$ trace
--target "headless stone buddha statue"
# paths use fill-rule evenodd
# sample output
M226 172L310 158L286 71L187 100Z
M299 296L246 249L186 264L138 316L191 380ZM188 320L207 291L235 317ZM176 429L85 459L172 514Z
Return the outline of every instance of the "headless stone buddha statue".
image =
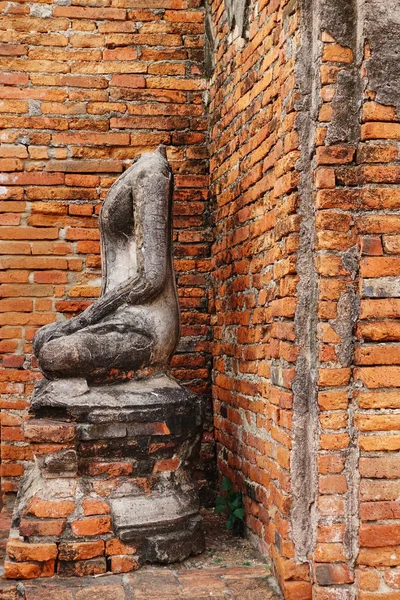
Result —
M179 341L180 331L179 310L172 259L171 220L172 190L172 176L164 147L160 146L155 152L142 154L112 186L102 208L99 219L102 257L102 289L100 298L81 314L66 322L57 322L41 328L36 334L33 345L40 367L47 379L78 377L88 379L100 377L115 369L126 373L147 367L164 371Z
M43 563L37 576L50 576L56 569L59 576L98 574L120 568L108 554L83 561L62 553L62 543L82 540L76 523L86 524L86 500L100 500L104 513L99 519L103 526L95 533L90 533L88 541L100 541L105 554L108 541L114 538L132 546L124 559L124 569L131 570L146 562L175 562L202 551L204 546L197 485L193 468L199 455L202 433L203 403L201 398L174 380L167 372L168 363L179 341L180 321L172 258L172 175L163 147L154 152L141 155L112 186L102 208L99 220L101 236L103 286L100 297L84 312L68 321L55 323L41 328L34 337L34 350L45 378L35 386L24 431L35 458L21 482L13 518L13 531L18 529L28 514L28 524L33 514L31 508L38 500L58 504L60 491L76 508L67 516L65 527L55 536L57 559ZM9 541L5 572L7 578L25 578L25 572L14 555L12 534ZM19 530L18 544L23 537L28 546L37 542L35 526L29 531Z

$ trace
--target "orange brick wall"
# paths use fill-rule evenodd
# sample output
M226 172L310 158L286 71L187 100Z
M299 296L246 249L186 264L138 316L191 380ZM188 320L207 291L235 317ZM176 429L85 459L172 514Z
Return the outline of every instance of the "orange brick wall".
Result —
M318 476L319 495L315 515L316 535L312 558L314 563L315 599L359 597L370 600L396 597L399 586L400 513L398 509L399 469L399 397L400 375L397 343L400 312L398 281L400 270L398 238L400 231L400 222L397 212L399 204L399 118L394 106L381 104L377 98L379 91L371 80L372 60L389 61L383 39L376 45L370 23L376 18L379 27L379 15L373 15L372 2L368 12L358 17L359 35L338 43L334 28L322 29L319 82L320 100L315 139L316 151L314 163L315 205L315 265L318 276L318 392L319 424L317 428Z
M399 399L398 319L400 315L399 208L399 117L394 106L378 98L399 83L392 58L383 30L394 37L391 25L385 27L376 1L363 4L357 0L300 2L265 0L250 3L243 38L229 23L229 0L210 2L215 39L215 68L210 87L210 158L211 199L214 219L213 272L215 303L213 395L219 470L230 477L245 494L246 522L257 545L271 556L285 598L328 600L384 600L398 596L400 555L399 468ZM382 85L375 83L381 60Z
M316 598L331 598L338 594L345 598L350 597L355 577L354 569L358 543L358 448L357 395L354 371L354 327L359 318L360 254L360 224L363 219L354 214L354 210L363 207L356 202L351 175L359 170L358 164L367 161L369 150L359 141L359 126L357 122L352 141L349 130L340 142L333 143L329 139L336 109L335 100L340 91L339 78L345 75L357 81L360 74L356 66L355 48L341 45L324 30L320 35L322 46L320 58L319 87L320 101L315 134L314 185L315 215L315 267L318 278L317 366L318 370L318 423L316 427L316 447L318 466L318 495L315 515L316 533L313 554ZM353 115L349 114L347 129L351 128Z
M308 565L297 565L292 561L294 550L290 527L291 492L290 465L293 396L292 385L298 353L294 319L297 302L296 252L299 245L299 174L294 168L300 156L298 135L294 128L296 113L295 51L299 41L299 16L294 3L261 0L251 5L248 17L248 40L230 30L223 2L216 0L210 4L215 29L216 65L211 82L210 122L210 171L215 237L213 248L215 309L213 394L219 470L230 477L245 494L246 522L257 545L274 559L281 584L287 595L307 594L311 587Z
M396 598L399 586L400 515L398 499L399 481L399 397L400 375L398 349L398 319L400 315L398 280L400 274L399 245L400 222L398 217L400 172L398 140L400 135L399 120L395 107L376 102L376 91L369 87L368 63L373 54L367 42L364 47L362 64L358 68L356 52L338 44L326 31L322 36L321 96L323 101L320 109L316 145L316 200L317 248L316 265L319 276L319 402L320 414L318 467L319 471L318 530L314 558L317 583L333 586L328 597L326 587L317 587L317 598L336 597L340 589L341 597L350 597L351 590L363 599ZM359 109L355 143L333 144L326 141L335 108L333 99L338 91L338 79L343 70L362 82L362 102Z
M137 154L164 143L175 174L174 232L176 267L183 324L181 344L172 362L171 373L199 393L208 389L210 358L210 325L208 311L208 281L210 234L207 202L208 182L206 134L207 124L202 98L206 84L203 75L203 12L197 0L101 0L92 3L76 0L69 4L30 2L0 3L0 211L0 305L1 361L0 380L2 431L2 492L15 492L26 461L31 459L28 445L23 440L21 425L35 381L40 377L31 347L33 334L40 325L69 317L87 306L99 293L100 264L97 214L111 184ZM206 430L204 452L206 470L213 469L212 434Z

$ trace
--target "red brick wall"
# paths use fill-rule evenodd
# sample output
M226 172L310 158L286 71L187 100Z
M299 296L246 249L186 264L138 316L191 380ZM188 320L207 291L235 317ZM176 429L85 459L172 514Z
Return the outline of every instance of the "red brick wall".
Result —
M346 600L358 596L364 600L395 598L399 587L399 405L398 328L400 287L399 238L399 117L392 103L377 100L387 82L396 90L397 74L390 75L390 55L383 26L371 0L362 12L358 0L298 2L260 0L249 5L247 35L242 38L229 28L225 1L215 0L210 4L215 36L215 70L211 82L210 122L211 192L215 225L214 259L215 327L213 390L219 468L245 493L246 521L256 543L270 555L286 599ZM377 68L373 72L371 60L382 64L383 86L376 86Z
M317 435L316 447L318 466L318 496L315 517L317 529L313 556L317 598L332 597L339 592L347 597L355 579L354 562L357 555L358 515L357 496L358 492L357 469L359 454L358 448L357 395L354 373L354 326L359 317L360 233L361 218L353 213L357 206L352 175L361 169L358 163L368 162L369 150L359 142L359 127L357 123L353 140L331 143L329 138L336 108L334 100L339 92L339 78L346 74L352 79L360 77L355 65L355 48L340 45L328 32L321 32L320 37L323 43L320 59L320 103L315 136L316 153L314 162L315 236L315 266L318 277L318 321L317 325L318 395L319 422L316 427ZM349 129L353 115L349 115L348 124Z
M211 83L210 122L210 158L211 196L214 203L215 239L212 252L214 261L215 327L213 390L219 470L230 477L245 494L246 522L260 548L274 558L283 587L288 594L307 594L310 588L308 565L297 566L289 560L295 555L290 533L290 463L294 367L297 356L294 318L296 307L296 253L299 243L298 187L299 173L293 168L300 157L298 135L294 128L296 116L295 99L294 51L298 42L298 14L293 3L261 1L251 4L248 26L248 39L242 39L230 31L223 2L216 0L210 5L215 29L216 67ZM285 579L301 580L285 583Z
M399 119L394 106L379 104L369 78L372 52L365 32L359 44L340 45L328 30L321 33L322 47L320 77L321 102L316 133L315 187L316 227L316 249L315 264L319 279L318 326L318 390L319 420L317 449L318 453L319 495L315 517L317 527L316 542L313 554L316 598L350 598L355 594L365 600L395 597L399 586L398 576L400 531L398 498L399 480L399 397L400 375L397 343L400 311L398 286L400 270L398 238L400 227L397 211L399 204ZM335 100L342 94L345 77L351 81L351 95L356 101L356 110L349 102L345 121L348 136L342 143L334 140L340 109ZM375 47L376 56L381 48Z
M197 0L104 0L90 4L79 0L70 4L31 2L0 3L0 171L0 255L0 343L1 361L0 380L2 431L2 492L15 492L26 461L31 458L28 445L23 441L21 426L34 382L40 377L30 344L35 331L41 325L70 316L84 308L99 294L100 261L97 214L111 184L137 154L164 143L175 174L174 232L176 268L182 313L182 342L172 362L172 374L200 393L208 388L210 341L210 325L208 311L208 280L210 235L207 204L208 176L206 136L207 123L202 98L205 82L203 75L203 13ZM212 469L211 433L206 432L205 458Z

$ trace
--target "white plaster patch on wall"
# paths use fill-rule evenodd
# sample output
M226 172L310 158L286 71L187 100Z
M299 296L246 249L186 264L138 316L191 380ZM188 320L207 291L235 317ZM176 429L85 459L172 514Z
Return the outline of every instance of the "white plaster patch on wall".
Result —
M0 184L3 183L7 182L8 183L14 183L17 181L17 177L15 176L11 176L8 174L0 174Z
M239 37L243 37L244 28L245 24L245 17L248 0L225 0L225 6L227 14L230 29L234 31Z

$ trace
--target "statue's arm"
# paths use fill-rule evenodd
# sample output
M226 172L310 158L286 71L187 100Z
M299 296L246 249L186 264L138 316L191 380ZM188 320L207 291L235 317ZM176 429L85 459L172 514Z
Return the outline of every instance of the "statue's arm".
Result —
M139 294L143 287L142 283L137 276L128 279L121 285L111 291L106 293L79 315L63 323L55 322L41 328L36 332L33 342L33 351L37 357L41 348L45 343L57 338L70 335L96 323L109 314L113 312L120 306L128 301L129 295L134 289Z
M134 304L156 296L162 291L165 283L170 250L169 245L169 216L170 196L172 192L172 176L165 164L165 170L155 173L147 173L136 188L132 192L136 198L135 207L135 231L137 247L137 254L138 268L143 290L138 292L133 287L129 295L129 302Z
M163 289L167 273L167 267L169 247L169 220L168 215L171 190L171 176L169 172L163 172L147 173L132 191L134 198L134 209L135 233L137 252L138 274L130 278L102 296L80 315L68 322L66 326L76 321L73 327L82 328L95 323L121 306L126 303L135 305L147 302L158 295Z

